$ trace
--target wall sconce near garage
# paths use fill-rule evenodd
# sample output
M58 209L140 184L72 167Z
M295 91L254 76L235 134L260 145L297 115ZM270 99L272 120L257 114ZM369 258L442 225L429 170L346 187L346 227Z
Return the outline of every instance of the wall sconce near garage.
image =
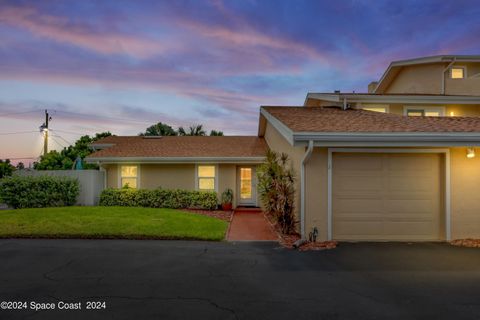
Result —
M475 156L475 152L474 148L467 148L467 158L474 158Z

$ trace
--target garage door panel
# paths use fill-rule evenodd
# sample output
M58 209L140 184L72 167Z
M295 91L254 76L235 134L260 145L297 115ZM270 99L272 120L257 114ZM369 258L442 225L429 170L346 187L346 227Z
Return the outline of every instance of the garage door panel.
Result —
M371 154L361 154L363 153L355 154L351 154L346 153L342 154L335 154L336 160L335 165L339 170L339 172L347 172L351 171L355 172L376 171L380 170L384 165L381 159ZM356 161L352 161L353 158Z
M422 213L427 214L433 217L436 217L439 209L436 202L429 199L421 199L415 200L411 199L407 200L386 200L386 213L398 213L407 215L408 214L420 214ZM381 206L381 203L378 204Z
M383 188L383 181L381 175L373 176L363 174L361 175L351 175L337 176L335 177L337 182L333 191L336 195L337 194L353 191L356 192L377 191Z
M383 228L383 224L375 221L358 221L354 222L341 222L336 226L334 228L334 234L337 234L339 239L351 239L352 236L355 236L355 240L358 237L365 238L363 237L368 237L375 234L379 228Z
M403 241L426 240L437 240L442 238L441 211L442 194L440 189L441 183L441 159L439 154L377 154L333 153L332 192L333 238L340 240L398 240Z
M375 212L380 213L382 212L382 201L384 200L378 199L343 199L339 198L335 204L333 210L339 215L346 213L352 213L358 215L362 214L366 214Z
M437 181L427 176L417 175L402 175L404 176L392 177L387 177L387 186L389 190L394 191L404 191L408 192L413 195L417 192L427 192L432 193L431 191L432 185Z

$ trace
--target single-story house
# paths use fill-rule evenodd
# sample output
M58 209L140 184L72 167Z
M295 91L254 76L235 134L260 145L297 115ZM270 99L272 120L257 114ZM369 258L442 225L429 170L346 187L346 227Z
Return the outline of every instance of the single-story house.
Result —
M265 158L267 146L263 138L254 136L110 136L93 143L92 147L97 151L88 157L87 161L100 164L100 170L105 170L105 186L111 188L120 188L126 185L133 188L155 189L156 188L216 191L220 197L222 192L228 188L234 190L234 206L259 206L260 202L256 190L256 168Z

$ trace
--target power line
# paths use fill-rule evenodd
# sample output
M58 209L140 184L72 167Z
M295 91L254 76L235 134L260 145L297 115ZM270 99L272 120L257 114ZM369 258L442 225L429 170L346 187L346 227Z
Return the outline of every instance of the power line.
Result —
M130 122L140 123L144 124L148 124L152 123L150 121L142 120L138 120L122 118L112 117L99 115L95 115L95 118L101 118L119 121ZM93 116L84 114L74 112L64 111L56 111L55 109L55 112L62 113L83 117L91 118Z
M52 140L57 143L60 147L65 148L67 148L57 140L52 136L51 135Z
M57 129L49 129L52 131L56 132L60 132L68 134L79 135L85 135L85 133L81 133L77 132L68 131Z
M62 136L58 135L52 135L61 139L69 145L73 145L74 144L70 142L63 138Z
M18 134L33 133L38 133L38 131L20 131L18 132L14 132L0 133L0 135L13 135Z
M12 113L0 114L0 117L4 117L14 115L26 114L28 113L39 112L40 110L41 109L37 109L28 111L20 112L16 112Z

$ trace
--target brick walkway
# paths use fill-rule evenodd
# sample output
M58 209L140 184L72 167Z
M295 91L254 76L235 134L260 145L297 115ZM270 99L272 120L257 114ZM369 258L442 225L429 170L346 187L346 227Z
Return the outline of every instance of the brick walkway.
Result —
M270 224L266 219L260 210L243 209L239 209L235 210L227 237L227 241L277 241L278 239Z

